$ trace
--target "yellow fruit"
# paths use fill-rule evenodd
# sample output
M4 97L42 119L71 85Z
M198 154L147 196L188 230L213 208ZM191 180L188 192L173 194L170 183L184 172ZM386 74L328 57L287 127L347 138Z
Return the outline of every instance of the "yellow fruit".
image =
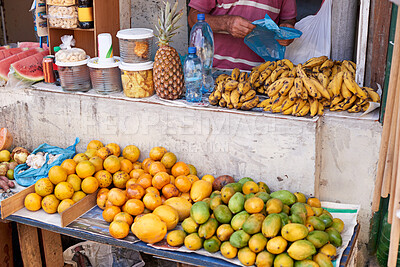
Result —
M140 155L140 151L137 147L133 145L129 145L124 148L122 153L124 158L128 159L129 160L133 163L137 161L138 160Z
M119 239L125 238L129 233L129 228L130 230L129 224L123 221L112 221L109 227L109 232L112 237Z
M229 241L226 241L222 243L220 249L221 253L225 258L232 259L236 257L238 249L237 248L232 246Z
M57 211L60 214L64 211L66 210L75 204L75 202L71 199L66 199L62 200L58 206Z
M281 212L283 208L283 204L281 200L280 199L272 198L273 199L269 199L266 204L266 212L267 210L268 214L275 213L279 213Z
M61 183L57 184L54 190L54 195L60 200L68 199L72 197L74 193L74 191L73 187L70 183L66 182L59 182Z
M117 214L121 212L121 209L119 207L115 206L110 206L103 210L102 215L103 219L107 222L112 222Z
M99 170L101 171L96 172L95 177L98 181L99 183L99 187L104 188L110 186L113 180L112 176L108 171L104 170Z
M114 156L115 156L119 157L121 153L121 149L120 148L117 144L113 143L109 143L111 144L107 144L105 147L109 148Z
M88 160L89 160L89 158L86 154L82 153L80 153L76 154L73 158L73 159L77 164L83 161Z
M73 188L75 192L81 190L81 179L75 174L70 174L69 176L68 174L67 181L65 181L72 185Z
M150 192L152 190L147 191L147 188L146 191L138 184L133 184L131 185L126 187L126 194L128 199L138 199L140 200L144 196L146 192ZM157 188L157 194L159 195ZM155 193L154 191L153 193Z
M76 203L78 202L86 196L86 194L82 191L78 191L74 193L71 199Z
M83 179L87 177L92 176L95 172L95 167L90 161L86 160L87 161L83 161L77 164L76 169L76 173L79 177Z
M127 182L130 178L129 174L123 171L117 171L113 176L113 182L114 186L122 189L126 187L126 184Z
M212 189L212 185L210 182L202 180L201 180L194 182L192 186L190 191L190 195L193 201L196 202L197 202L209 197L211 195Z
M164 155L167 151L164 147L155 147L153 148L152 148L149 154L150 158L154 160L154 161L158 161L162 159Z
M56 185L61 182L65 182L67 179L68 174L67 173L65 169L60 166L53 166L49 171L48 175L51 182L55 185Z
M323 254L324 254L329 257L330 260L334 260L334 259L336 256L336 247L334 245L330 244L327 244L325 245L321 248L320 248L319 252Z
M157 175L156 173L152 179L152 186L160 190L166 185L170 183L170 176L168 173L164 172L158 172Z
M256 260L255 264L257 265L255 266L273 266L274 257L275 257L274 255L270 253L265 250L257 254Z
M264 201L260 198L256 197L252 197L248 199L247 199L245 203L244 207L247 212L251 214L253 213L257 213L261 212L264 207Z
M166 168L169 169L173 167L177 160L177 158L175 154L171 152L166 152L161 159L161 163L163 163Z
M166 172L166 168L165 167L161 162L157 161L153 162L152 162L149 167L148 170L149 173L154 176L155 175L160 172Z
M146 193L143 198L143 202L146 208L153 211L154 210L163 203L160 196L154 193Z
M296 198L296 202L305 203L306 203L306 198L304 194L299 192L295 192L294 194Z
M280 236L276 236L268 241L267 246L267 251L273 254L279 254L284 252L285 251L287 246L287 242L284 238Z
M184 240L186 236L186 233L182 230L176 230L169 232L166 239L167 239L167 243L171 246L180 246L184 244Z
M256 183L252 181L247 181L247 182L243 184L242 189L243 194L248 194L252 193L256 194L259 190L259 188L257 184L258 183Z
M97 154L97 149L88 149L84 154L88 156L89 159L96 156Z
M210 182L212 185L213 181L214 183L215 177L211 175L205 175L202 177L202 181L203 180Z
M95 149L97 150L104 146L105 145L101 144L103 143L97 140L92 140L92 142L91 140L87 146L87 150L91 149Z
M3 149L5 150L1 150L0 153L0 162L6 162L10 161L11 157L11 153L7 150Z
M121 163L117 156L111 155L104 160L103 165L104 169L113 174L120 170L121 164Z
M256 258L256 253L252 252L248 247L244 247L238 251L238 258L241 263L246 266L250 266L254 265Z
M174 208L178 212L179 216L179 221L183 221L184 220L190 216L190 212L192 205L189 201L184 198L180 197L174 197L169 199L168 199L163 203L166 205L168 205Z
M307 204L311 206L311 207L320 208L321 208L321 203L319 199L317 198L310 198L307 200Z
M53 193L44 197L41 204L43 209L46 213L52 214L57 212L57 209L60 202Z
M142 201L138 199L130 199L124 204L123 209L123 210L133 216L136 216L142 214L144 211L145 206L144 205Z
M67 175L73 174L75 173L75 169L77 164L73 159L67 159L62 162L61 167L65 169L67 173Z
M97 150L96 156L100 157L103 161L104 160L108 157L112 155L113 155L111 149L110 149L107 147L101 147L101 148Z
M87 194L95 193L99 186L99 182L98 181L95 177L89 176L82 181L81 186L83 192Z
M132 225L134 220L132 216L129 213L125 212L121 212L117 214L116 214L113 220L114 221L122 221L126 222L130 226Z
M54 186L52 182L51 182L49 178L41 178L43 179L39 179L35 184L35 192L40 196L44 197L53 193Z
M192 185L194 182L201 180L195 175L191 174L190 174L186 176L188 177L188 178Z
M194 218L189 217L184 220L183 221L181 225L184 231L189 234L197 232L199 225L192 219Z
M184 192L185 193L190 191L192 184L189 179L184 175L182 175L175 178L175 185L178 189L180 192Z
M41 208L41 204L42 198L39 194L35 193L29 193L25 198L24 202L24 206L30 211L36 211L40 209Z
M95 167L95 172L99 172L97 171L103 170L103 160L99 157L97 156L95 156L89 159L89 160Z
M121 168L120 166L120 170L125 172L129 174L133 169L133 165L132 162L126 159L122 159L120 162Z
M198 250L202 248L203 246L203 239L199 237L198 233L192 233L185 237L184 243L185 247L191 250Z
M147 243L151 243L152 244L161 241L165 236L167 232L167 228L166 223L161 220L157 215L149 213L139 218L137 221L133 223L131 229L134 235L141 240Z
M142 169L133 169L130 173L130 177L134 179L138 179L141 175L145 173L146 172Z
M186 175L186 176L190 174L190 170L188 166L183 162L176 162L173 167L172 166L171 172L174 177L177 177L181 175Z
M179 221L179 215L177 211L173 208L171 206L165 205L161 205L154 209L153 213L161 218L161 220L165 222L167 226L167 230L171 230L175 228Z
M197 170L194 165L190 164L188 164L188 165L190 172L190 173L188 174L197 176Z

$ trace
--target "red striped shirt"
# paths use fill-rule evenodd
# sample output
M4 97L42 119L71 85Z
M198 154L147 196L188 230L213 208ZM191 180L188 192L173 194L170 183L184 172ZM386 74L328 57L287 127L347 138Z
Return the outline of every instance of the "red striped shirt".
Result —
M296 0L191 0L189 6L203 13L214 15L238 15L250 21L260 20L264 18L266 13L278 24L280 20L294 19L297 15L296 4ZM249 70L253 67L265 61L256 54L244 43L244 39L240 38L236 38L227 33L214 33L214 56L213 67L221 69L232 69L237 67L242 70Z

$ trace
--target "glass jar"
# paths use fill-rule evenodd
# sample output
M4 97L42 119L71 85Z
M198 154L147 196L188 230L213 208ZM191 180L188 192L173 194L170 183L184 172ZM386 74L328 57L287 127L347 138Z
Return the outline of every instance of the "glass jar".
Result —
M125 63L121 63L119 67L121 70L121 77L124 93L127 97L138 98L142 98L151 96L155 94L153 79L153 62L146 62L148 63L129 64Z
M79 27L83 29L89 29L94 28L93 9L93 0L79 0L78 3L78 15Z

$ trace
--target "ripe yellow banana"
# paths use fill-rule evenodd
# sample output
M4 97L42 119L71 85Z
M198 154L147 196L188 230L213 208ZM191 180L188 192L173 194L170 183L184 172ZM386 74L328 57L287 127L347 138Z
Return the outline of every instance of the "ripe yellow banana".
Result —
M266 99L260 102L257 106L257 107L262 108L264 108L269 105L272 105L272 101L269 97L268 99Z
M356 89L356 95L360 98L364 100L368 99L369 97L369 96L368 92L364 91L354 80L353 82Z
M295 78L285 78L283 82L283 85L281 89L279 90L279 94L282 95L286 95L284 96L288 95L289 92L293 85L294 79Z
M284 84L285 79L280 79L272 83L268 88L268 95L270 98L273 97L278 94L280 89L281 89Z
M331 103L331 101L326 99L321 99L323 100L319 101L322 106L325 107L329 107Z
M218 84L221 82L225 81L229 76L230 78L230 76L226 74L222 74L220 75L216 78L215 83Z
M227 104L224 98L221 98L219 102L219 106L224 107L226 107Z
M248 81L247 81L243 83L239 83L237 88L238 92L242 95L246 94L251 88L250 82Z
M334 64L335 63L331 60L330 59L326 60L321 66L320 69L323 70L325 69L332 68L332 67Z
M286 96L281 96L275 100L272 105L272 109L273 111L276 110L277 107L281 108L281 107L283 103L287 98Z
M335 96L331 102L330 107L332 107L336 105L345 99L344 98L340 93L339 95Z
M306 77L304 77L303 79L302 77L303 84L307 91L309 96L316 98L318 98L318 91L315 87L313 82L312 82L310 78Z
M332 84L331 89L334 95L337 96L341 93L342 83L343 85L343 72L339 72L333 79L331 82Z
M254 98L256 95L256 91L254 90L249 90L248 92L240 97L240 102L242 102L242 103Z
M289 99L293 100L297 99L297 95L295 86L293 85L290 90L288 95Z
M305 72L302 65L300 64L299 63L296 67L296 69L297 77L302 78L308 77L307 76Z
M320 66L316 66L312 68L312 72L315 73L319 73L320 71Z
M329 67L328 69L325 69L321 72L328 77L330 77L332 75L332 71Z
M330 95L328 91L323 87L319 81L313 78L310 78L310 80L314 85L315 87L319 92L322 96L323 97L329 100L330 99Z
M261 94L265 94L265 90L263 86L260 87L256 89L257 93Z
M328 57L324 56L319 56L321 57L316 57L312 58L309 60L305 62L304 67L307 68L312 68L316 66L322 65L327 59L328 61Z
M355 95L353 95L350 99L346 100L345 104L342 106L342 110L346 110L353 106L354 102L357 100L357 96Z
M326 74L320 73L318 75L318 79L320 83L321 83L324 88L328 88L329 80L328 76L324 75Z
M290 115L294 112L293 111L294 106L291 106L291 107L283 111L282 110L282 114L286 115Z
M297 102L294 100L290 100L290 98L288 98L283 102L281 110L284 111L293 106L295 106L293 105Z
M226 93L228 90L228 92L232 91L238 87L239 83L239 82L235 80L230 80L232 81L227 81L229 82L225 83L224 89Z
M240 95L238 91L239 90L233 90L230 95L230 103L232 103L233 107L236 108L237 108L239 103Z
M318 107L318 111L317 115L322 116L324 112L324 105L320 102Z
M262 72L272 63L269 61L265 61L267 62L262 63L258 68L257 70L261 73Z
M294 114L296 116L304 116L308 114L310 110L310 104L307 102L300 111Z
M294 65L293 64L290 60L286 59L282 59L283 64L285 64L289 69L293 69Z
M297 103L294 105L293 113L297 113L298 112L303 108L306 103L308 103L308 100L299 99L295 102Z
M342 62L342 65L354 75L356 71L355 67L353 67L353 66L349 61L345 60Z
M380 97L378 93L371 88L367 87L363 87L363 90L364 88L367 92L369 96L372 100L374 102L378 102L379 104L380 100Z
M240 70L237 68L236 68L232 70L231 76L232 80L233 80L237 81L239 77L240 73Z
M368 102L368 98L366 99L362 99L360 98L356 100L354 104L360 106L361 106Z
M277 67L271 74L271 81L274 82L275 82L280 75L286 70L287 70L287 66L285 65L282 67Z
M230 97L231 92L229 91L225 91L222 95L222 97L225 101L228 106L231 102Z
M291 70L285 70L285 71L281 73L281 75L277 78L279 79L289 77L291 74Z
M313 118L318 112L319 106L319 104L318 100L311 98L309 99L310 109L310 114Z
M253 85L254 85L254 84L257 80L260 74L261 73L257 70L256 70L252 72L251 72L249 80L250 80L250 84Z
M349 71L345 71L344 75L343 76L343 81L346 85L348 90L354 94L356 94L357 90L356 91L355 84L353 82L354 80L351 73Z
M300 98L302 98L303 84L302 79L300 78L295 78L294 82L293 87L295 91L297 96Z
M246 72L241 72L239 78L239 80L237 81L241 82L245 82L248 78L248 73Z
M353 95L352 93L348 88L346 84L346 83L343 82L342 84L341 91L342 96L346 99L348 99L352 97Z
M272 72L270 69L268 69L264 70L264 71L260 73L260 75L258 79L258 81L261 85L264 84L265 80L269 77Z
M361 109L362 112L368 111L367 110L369 107L370 103L367 103L363 105Z
M362 107L358 105L353 105L350 109L346 110L351 113L356 113L361 111L362 109Z

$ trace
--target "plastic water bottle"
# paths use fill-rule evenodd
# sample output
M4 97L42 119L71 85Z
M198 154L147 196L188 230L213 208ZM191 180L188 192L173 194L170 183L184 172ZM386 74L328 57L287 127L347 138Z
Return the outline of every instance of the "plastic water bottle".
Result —
M213 33L209 24L205 20L205 14L198 14L197 17L198 21L191 30L190 35L189 46L196 47L197 51L197 55L200 59L203 65L203 93L211 92L214 87L214 80L211 73L212 69L213 60L214 52L214 42Z
M203 88L202 79L202 65L201 61L196 54L196 47L188 47L188 55L185 60L184 65L184 74L186 89L186 100L190 102L200 102L202 97L202 86Z

